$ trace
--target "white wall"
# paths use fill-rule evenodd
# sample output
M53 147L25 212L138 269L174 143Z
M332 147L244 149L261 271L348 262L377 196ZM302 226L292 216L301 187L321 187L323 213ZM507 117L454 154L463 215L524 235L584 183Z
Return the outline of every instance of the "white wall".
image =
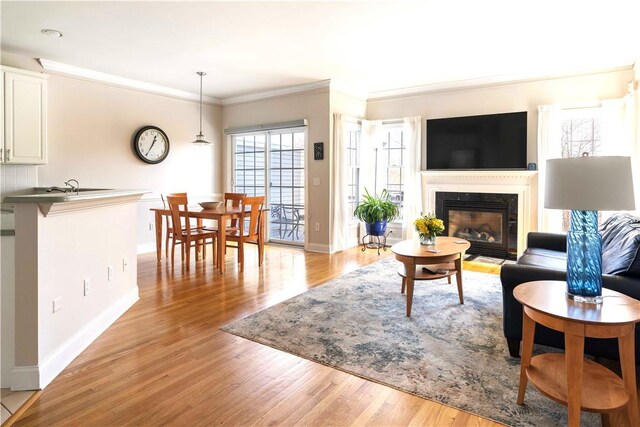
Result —
M222 192L222 144L221 135L222 107L213 105L203 105L203 132L207 139L214 142L213 147L191 144L199 130L199 103L58 75L51 75L48 80L48 163L38 167L38 186L59 185L71 178L77 179L82 187L134 189L146 189L153 191L141 203L138 225L139 247L151 248L154 236L148 225L152 217L148 212L148 207L160 205L159 193L187 191L193 199L209 198ZM147 125L159 126L168 136L171 144L168 158L160 164L150 165L142 162L133 154L132 141L137 129ZM35 60L3 51L1 59L2 65L39 71L43 71Z
M40 185L61 185L66 180L73 177L79 180L82 187L139 188L150 189L155 193L185 190L196 194L213 193L215 187L220 185L220 169L212 166L220 162L221 145L219 141L221 107L207 105L203 107L203 131L211 140L219 142L210 147L190 143L197 135L199 108L197 103L186 101L54 75L49 78L48 132L49 150L47 165L39 167ZM142 162L135 155L131 143L137 130L146 125L154 125L164 130L170 141L170 151L166 160L160 164L152 165Z
M308 250L329 252L329 226L330 188L329 159L326 153L323 160L313 160L313 142L325 142L325 147L330 145L330 100L329 89L325 88L286 96L224 106L223 112L223 129L229 128L271 123L302 119L308 119L308 137L306 150L307 164L307 177L308 205L306 209L306 221L307 227L305 231L308 237ZM229 146L230 138L225 143L226 154L225 177L224 188L228 190L231 186L231 170ZM315 177L320 178L320 186L313 186L312 182ZM320 223L320 232L315 231L312 224Z
M11 388L18 390L43 388L82 351L138 299L135 220L137 203L135 196L60 204L45 217L35 203L16 203L15 276L15 348L15 367L12 374ZM61 297L62 307L59 311L53 312L53 300ZM84 294L84 279L90 280L90 293ZM108 278L108 266L113 268L112 279Z
M528 162L537 162L537 106L549 104L575 104L622 97L627 93L627 83L633 79L633 70L626 70L580 76L468 89L464 89L369 101L367 108L367 118L373 120L420 115L423 120L422 141L426 140L426 119L522 111L528 111L528 147L527 154Z
M11 373L14 366L15 332L15 323L14 319L15 311L15 269L14 236L2 236L0 239L0 279L1 283L0 292L0 306L1 314L0 319L1 323L0 336L0 387L7 388L11 386Z

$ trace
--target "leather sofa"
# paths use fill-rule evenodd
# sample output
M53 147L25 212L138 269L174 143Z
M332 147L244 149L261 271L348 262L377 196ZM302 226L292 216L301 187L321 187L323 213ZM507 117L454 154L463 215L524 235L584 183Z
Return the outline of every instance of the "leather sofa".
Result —
M522 305L513 297L513 289L521 283L540 280L566 280L566 235L540 232L530 232L527 237L527 249L515 264L504 264L501 269L501 278L503 294L503 328L511 357L519 357L520 345L522 338ZM603 270L602 283L604 288L611 289L640 300L640 219L627 214L617 214L610 217L599 227L603 240ZM585 342L585 353L614 360L619 360L617 339L601 339L587 338ZM564 349L564 334L536 324L535 343ZM640 364L640 328L636 324L636 364Z

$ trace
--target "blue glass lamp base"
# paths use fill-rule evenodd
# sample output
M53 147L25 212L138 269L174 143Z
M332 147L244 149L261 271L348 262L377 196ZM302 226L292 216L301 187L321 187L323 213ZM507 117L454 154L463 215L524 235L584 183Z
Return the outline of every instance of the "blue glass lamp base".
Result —
M578 302L597 304L602 304L602 240L598 231L597 216L597 211L589 211L571 210L571 228L567 235L567 292L570 298Z

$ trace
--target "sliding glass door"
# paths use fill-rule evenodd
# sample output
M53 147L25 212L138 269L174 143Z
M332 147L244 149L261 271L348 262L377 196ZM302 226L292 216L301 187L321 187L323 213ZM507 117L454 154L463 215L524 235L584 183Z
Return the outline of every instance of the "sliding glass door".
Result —
M233 177L234 192L246 193L250 195L265 195L269 206L267 236L270 241L296 245L305 245L305 156L306 134L305 129L285 129L281 130L240 135L234 135L232 139L234 172Z
M257 196L266 195L265 190L265 182L266 164L265 160L266 134L254 134L256 135L233 136L233 152L234 176L233 180L234 192L241 193L245 193L249 196Z

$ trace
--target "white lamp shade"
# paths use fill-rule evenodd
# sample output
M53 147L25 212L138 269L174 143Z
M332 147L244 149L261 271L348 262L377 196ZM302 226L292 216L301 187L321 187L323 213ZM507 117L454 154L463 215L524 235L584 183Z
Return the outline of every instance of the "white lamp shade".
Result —
M635 210L635 205L630 157L612 156L595 156L560 159L552 159L547 161L545 204L545 208L575 210L607 211L618 210Z

